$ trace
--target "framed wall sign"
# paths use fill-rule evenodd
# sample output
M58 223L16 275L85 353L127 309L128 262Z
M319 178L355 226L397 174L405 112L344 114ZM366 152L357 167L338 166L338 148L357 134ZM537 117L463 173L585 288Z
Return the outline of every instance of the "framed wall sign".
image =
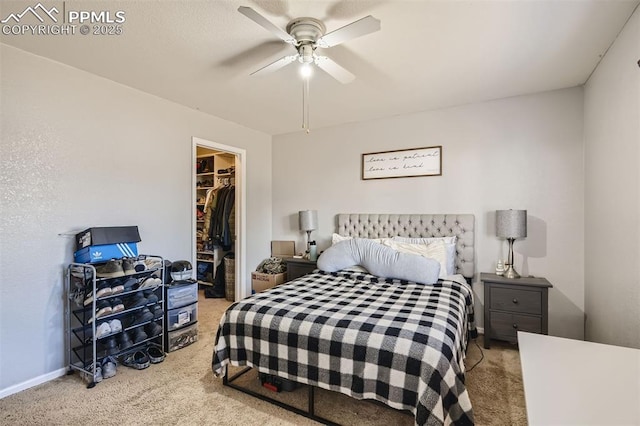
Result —
M362 180L393 178L428 176L442 176L442 146L434 146L432 147L417 148L371 153L366 153L362 154Z

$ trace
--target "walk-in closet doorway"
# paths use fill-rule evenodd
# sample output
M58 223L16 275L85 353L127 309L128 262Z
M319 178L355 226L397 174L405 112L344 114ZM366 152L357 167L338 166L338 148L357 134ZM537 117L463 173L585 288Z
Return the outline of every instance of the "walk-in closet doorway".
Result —
M242 284L247 282L244 265L246 261L246 150L194 137L192 151L192 262L201 287L208 286L220 289L220 275L216 283L216 274L225 275L225 256L229 259L228 253L233 253L234 262L227 261L227 268L235 266L233 276L235 282L231 289L228 284L229 268L223 282L227 295L233 291L233 300L239 300L250 295L250 287ZM217 211L211 208L213 200L222 202L217 206Z

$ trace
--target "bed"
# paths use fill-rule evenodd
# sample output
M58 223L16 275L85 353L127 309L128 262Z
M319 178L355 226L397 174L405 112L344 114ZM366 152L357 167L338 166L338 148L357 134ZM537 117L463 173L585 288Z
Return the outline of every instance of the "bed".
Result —
M356 268L330 272L320 270L235 303L223 315L217 332L212 364L214 374L229 384L227 365L245 366L298 383L309 385L309 411L292 410L325 423L313 411L313 388L317 387L343 393L358 399L373 399L396 409L411 411L418 425L473 424L473 411L464 383L464 357L468 338L475 335L473 312L473 294L469 283L474 273L474 215L339 214L337 218L337 233L346 237L374 239L398 237L411 238L455 237L455 275L445 277L430 285L404 280L379 277Z

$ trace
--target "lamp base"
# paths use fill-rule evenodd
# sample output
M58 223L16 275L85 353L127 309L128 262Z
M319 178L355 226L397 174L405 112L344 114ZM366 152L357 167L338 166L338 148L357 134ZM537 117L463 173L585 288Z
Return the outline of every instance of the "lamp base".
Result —
M520 276L515 270L512 265L508 265L508 267L503 276L506 278L511 279L515 279L520 278Z

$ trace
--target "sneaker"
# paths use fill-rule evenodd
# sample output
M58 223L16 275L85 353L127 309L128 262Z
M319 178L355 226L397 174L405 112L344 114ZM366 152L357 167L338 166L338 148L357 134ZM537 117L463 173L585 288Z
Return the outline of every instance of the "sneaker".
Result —
M146 326L146 329L148 336L155 337L161 334L163 330L162 326L156 322L152 322Z
M148 308L144 307L136 316L136 318L135 323L139 324L153 320L153 315Z
M123 284L124 291L128 292L137 289L138 281L139 283L138 279L130 277Z
M134 344L129 335L127 332L123 332L119 337L118 341L120 349L123 351L129 348L134 345Z
M131 258L124 258L123 260L122 258L122 263L123 271L125 275L131 275L137 273L136 269L135 268L135 259Z
M91 323L96 319L109 315L112 313L112 308L109 302L105 300L101 300L96 303L96 312L94 316L89 320L89 323Z
M97 277L106 278L115 278L124 276L124 272L122 266L122 259L113 259L102 265L95 265Z
M156 258L148 258L144 260L145 267L146 265L146 270L158 269L162 267L162 262L160 259Z
M103 359L102 364L102 377L105 379L110 378L116 375L116 367L117 363L115 358L112 356L108 356Z
M127 301L127 309L130 309L138 307L146 306L147 302L147 300L141 293L137 293Z
M77 288L73 290L72 290L70 294L69 295L69 299L73 301L77 306L84 306L85 292L82 288Z
M153 313L154 319L158 319L162 317L164 313L162 306L159 304L155 304L157 305L153 305L151 309L152 313Z
M112 333L112 329L109 323L105 321L99 324L98 325L96 329L96 338L99 339L104 337Z
M122 324L120 320L118 319L114 319L110 321L109 320L108 324L111 330L111 333L118 333L122 331Z
M150 276L145 279L141 283L138 288L141 289L153 289L157 287L162 284L161 280L158 278L154 276Z
M154 304L158 302L158 297L154 292L153 290L145 290L143 293L145 298L147 299L147 304Z
M83 379L89 383L100 383L103 379L102 373L102 369L100 364L95 365L95 370L92 363L88 368L88 372L83 372L82 375Z
M147 270L147 265L144 260L135 260L133 264L134 268L137 274L138 273L143 272Z
M111 283L111 294L114 295L121 293L125 291L125 288L121 280L116 280Z
M145 332L142 327L138 327L133 330L133 342L136 344L140 343L148 339L148 335Z
M135 353L127 355L123 358L123 364L130 367L141 370L149 367L150 363L149 357L144 352L140 351L136 351Z
M161 350L155 346L151 346L147 348L146 353L148 355L150 362L155 364L158 363L162 362L165 358L165 353Z
M111 336L109 337L103 341L103 344L106 350L107 355L113 355L119 352L118 346L117 343L115 336Z
M111 301L112 313L116 313L125 310L125 306L120 298L112 298Z
M96 299L109 296L113 293L111 288L108 284L104 282L96 283L95 296ZM90 286L88 289L88 293L84 301L84 306L87 306L93 302L94 298L94 291Z
M86 281L92 279L92 275L93 275L92 271L90 267L80 266L81 265L70 266L70 271L72 276Z

